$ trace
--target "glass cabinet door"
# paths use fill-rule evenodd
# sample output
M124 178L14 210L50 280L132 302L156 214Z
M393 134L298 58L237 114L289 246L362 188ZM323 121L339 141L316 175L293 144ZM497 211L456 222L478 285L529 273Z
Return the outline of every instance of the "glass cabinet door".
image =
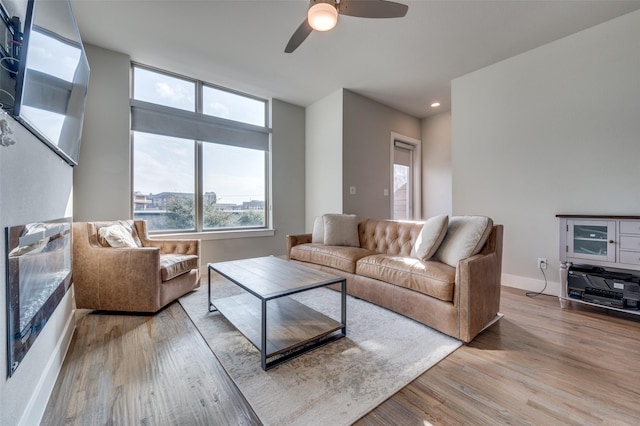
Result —
M567 230L567 252L568 256L581 259L606 261L615 262L615 221L593 221L569 220Z

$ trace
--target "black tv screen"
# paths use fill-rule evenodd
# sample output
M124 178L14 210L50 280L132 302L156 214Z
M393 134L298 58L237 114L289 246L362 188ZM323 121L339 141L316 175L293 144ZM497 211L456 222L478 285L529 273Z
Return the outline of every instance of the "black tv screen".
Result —
M69 1L28 0L18 70L16 78L16 96L13 113L17 120L25 126L72 166L77 165L79 156L85 103L89 79L89 67L76 21Z

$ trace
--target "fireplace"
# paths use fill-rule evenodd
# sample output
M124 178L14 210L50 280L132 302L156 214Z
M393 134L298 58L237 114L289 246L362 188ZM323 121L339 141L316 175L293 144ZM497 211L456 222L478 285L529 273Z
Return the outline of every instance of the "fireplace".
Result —
M8 375L11 377L69 288L72 274L72 260L71 217L45 222L32 223L6 228L7 278L7 295Z

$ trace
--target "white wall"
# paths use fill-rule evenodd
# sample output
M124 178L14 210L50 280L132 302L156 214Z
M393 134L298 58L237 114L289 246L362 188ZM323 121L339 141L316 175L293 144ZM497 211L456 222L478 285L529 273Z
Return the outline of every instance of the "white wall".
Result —
M72 216L72 168L44 144L14 120L9 118L14 134L15 145L0 148L0 226L5 240L5 227ZM68 291L11 378L7 378L7 350L6 293L4 289L0 293L0 373L0 424L4 426L38 424L43 413L60 368L75 326L73 311L74 307L72 291ZM0 276L6 288L6 264L5 241L0 246Z
M307 107L305 113L305 146L306 150L305 161L305 225L306 231L311 232L314 218L325 213L343 213L343 207L343 174L342 142L343 120L343 90L341 89Z
M90 67L90 84L88 92L79 163L74 172L74 215L76 221L127 219L130 209L130 192L122 188L129 188L131 180L130 169L130 125L129 96L130 58L126 55L91 45L84 44Z
M459 78L452 81L453 129L452 155L453 165L453 214L486 214L505 225L503 269L503 284L537 290L542 288L542 275L536 268L536 258L545 256L549 261L547 276L551 283L550 292L558 294L558 226L555 214L567 213L636 215L640 214L640 72L640 11L636 11Z
M76 221L107 220L129 218L131 214L131 165L129 96L130 58L126 55L89 45L86 50L91 69L91 78L80 160L74 177L75 195L74 211ZM272 202L275 236L202 241L202 265L211 262L267 255L283 255L286 251L285 235L304 232L304 200L305 126L304 109L278 100L272 100Z
M452 215L452 173L451 150L451 112L445 112L425 118L421 121L422 127L422 209L423 217L427 218L439 215Z
M342 147L343 156L341 192L344 213L356 214L361 217L383 219L391 218L390 196L384 194L385 188L392 192L391 181L391 152L390 148L392 132L415 139L420 139L420 120L345 89L343 99L343 114ZM356 195L351 195L349 191L350 186L356 186Z

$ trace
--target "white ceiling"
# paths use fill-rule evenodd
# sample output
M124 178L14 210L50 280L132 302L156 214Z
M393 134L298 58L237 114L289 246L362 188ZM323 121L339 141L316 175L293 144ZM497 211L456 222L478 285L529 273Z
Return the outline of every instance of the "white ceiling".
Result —
M134 61L267 98L274 97L304 107L344 87L419 118L450 109L450 80L560 38L640 8L640 1L586 1L582 0L510 1L400 1L410 6L406 17L395 19L366 19L341 16L335 29L327 33L313 33L293 54L284 54L284 46L306 15L308 0L270 1L222 0L71 0L84 42L128 54ZM437 111L429 107L434 100L443 103Z

